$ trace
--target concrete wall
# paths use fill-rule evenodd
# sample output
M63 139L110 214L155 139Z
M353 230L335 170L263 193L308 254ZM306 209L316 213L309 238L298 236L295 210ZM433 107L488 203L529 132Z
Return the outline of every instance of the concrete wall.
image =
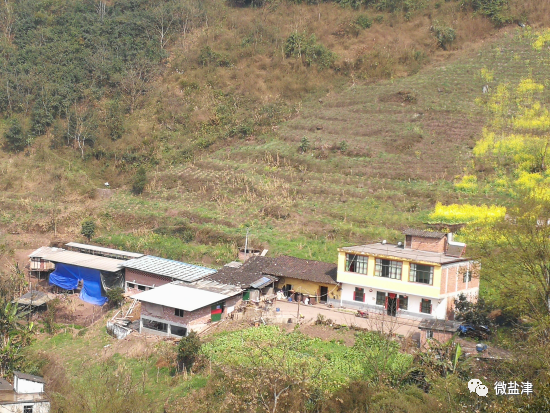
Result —
M0 405L0 413L23 413L25 406L33 406L33 413L46 413L50 412L50 402L46 401L41 402L36 402L5 404Z
M35 382L30 380L28 380L14 376L14 388L15 392L20 394L41 393L44 391L44 383Z

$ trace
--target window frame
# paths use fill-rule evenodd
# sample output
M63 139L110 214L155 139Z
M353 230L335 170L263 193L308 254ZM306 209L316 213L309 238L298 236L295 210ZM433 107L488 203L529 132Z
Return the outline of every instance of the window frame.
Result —
M184 317L184 310L176 308L174 308L175 312L174 313L175 316L180 317Z
M423 284L428 285L433 285L434 279L434 266L427 265L421 264L411 263L410 266L409 281ZM424 267L429 268L428 275L428 282L420 281L420 273L427 273L427 270L417 268L419 267Z
M376 299L376 305L384 306L385 305L386 297L386 292L378 291L377 290ZM382 293L382 303L379 299L379 298L381 295Z
M401 280L402 276L403 269L403 265L402 261L388 260L386 259L376 258L374 276L392 279ZM388 261L388 264L383 263Z
M427 341L429 339L433 339L434 333L432 330L426 330L426 337Z
M471 270L467 270L463 275L463 283L465 283L465 284L472 281L472 272Z
M33 413L34 408L33 410L34 405L24 405L23 408L23 413Z
M399 295L398 297L398 301L399 309L407 311L408 309L408 296L406 295ZM405 306L404 304L405 302Z
M358 302L365 302L365 289L363 288L355 287L355 289L353 295L353 301ZM361 300L358 299L359 297L358 293L359 294L361 294Z
M346 253L345 266L345 271L350 272L367 275L368 265L368 256L353 254Z
M432 301L428 299L421 299L420 308L420 313L428 314L432 314ZM424 311L427 310L429 311ZM428 305L428 309L427 307Z

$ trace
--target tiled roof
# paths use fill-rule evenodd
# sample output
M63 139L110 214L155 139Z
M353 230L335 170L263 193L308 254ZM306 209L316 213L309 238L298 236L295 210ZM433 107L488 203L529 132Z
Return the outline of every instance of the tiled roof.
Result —
M148 255L143 257L121 262L121 266L158 275L166 276L178 280L189 282L196 281L208 275L215 273L216 270L186 263Z
M337 284L336 280L337 270L337 265L335 264L312 260L307 260L289 256L279 256L281 257L274 258L271 266L265 270L265 274L281 277L293 278L320 283L331 284Z
M417 229L409 228L405 230L404 229L403 234L406 235L429 238L435 238L439 239L444 237L447 235L444 233L432 231L428 231Z
M208 279L222 283L240 286L240 287L247 288L258 281L265 276L264 271L272 265L273 257L253 256L246 261L241 267L237 268L225 266L217 272L206 277ZM273 281L278 279L275 277L269 277Z
M248 260L238 269L228 267L224 267L215 274L209 276L208 278L220 282L247 287L259 281L262 277L269 276L274 280L283 277L292 278L321 283L330 284L336 284L337 265L313 260L306 260L288 256L281 256L276 258L259 256L253 256Z

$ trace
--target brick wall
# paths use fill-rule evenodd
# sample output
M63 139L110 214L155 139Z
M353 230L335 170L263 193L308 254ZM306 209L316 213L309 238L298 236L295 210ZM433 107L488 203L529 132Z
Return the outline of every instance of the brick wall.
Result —
M433 340L435 340L441 343L445 343L452 338L453 334L452 332L434 331L433 332ZM422 328L420 335L420 349L424 349L428 347L427 342L427 330L423 329Z
M445 236L440 239L432 238L425 237L411 236L411 245L409 245L409 239L406 246L412 249L416 250L420 250L433 252L444 253L446 250L447 244L447 240Z
M133 283L150 287L158 287L165 284L172 282L172 278L145 272L129 268L125 268L125 279L126 283ZM127 293L131 295L141 292L137 287L135 288L127 289Z
M185 310L183 317L175 316L175 308L157 305L149 303L142 303L141 315L147 317L152 317L165 320L169 323L175 323L183 325L190 325L207 323L211 317L211 305L203 307L191 312ZM227 315L227 307L235 306L241 302L242 296L239 294L225 300L225 305L222 318Z
M474 263L470 262L464 262L464 263L447 267L445 265L442 269L442 276L440 293L442 294L451 293L473 288L478 288L480 283L479 270L478 266ZM471 280L467 282L464 282L464 276L467 271L471 271ZM445 289L447 284L447 290Z

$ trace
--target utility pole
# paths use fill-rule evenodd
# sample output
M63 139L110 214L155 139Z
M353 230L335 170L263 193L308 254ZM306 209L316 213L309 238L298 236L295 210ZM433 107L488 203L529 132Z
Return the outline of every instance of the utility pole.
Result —
M248 260L247 259L248 253L248 242L249 228L247 228L246 232L245 249L245 257L244 261Z

